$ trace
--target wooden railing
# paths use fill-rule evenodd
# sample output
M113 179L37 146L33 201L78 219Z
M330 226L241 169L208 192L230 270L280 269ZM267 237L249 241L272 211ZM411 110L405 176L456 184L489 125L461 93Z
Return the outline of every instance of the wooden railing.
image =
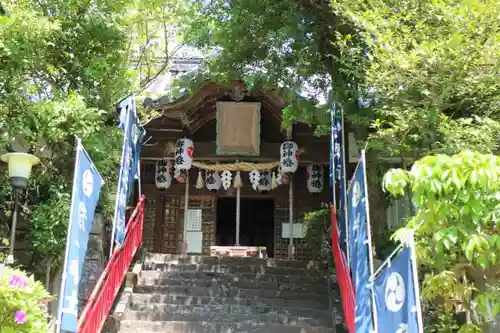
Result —
M142 196L130 218L126 230L125 239L122 247L114 251L83 310L78 321L78 333L99 333L101 330L108 316L117 296L119 290L128 271L137 250L141 245L142 241L143 226L145 197Z

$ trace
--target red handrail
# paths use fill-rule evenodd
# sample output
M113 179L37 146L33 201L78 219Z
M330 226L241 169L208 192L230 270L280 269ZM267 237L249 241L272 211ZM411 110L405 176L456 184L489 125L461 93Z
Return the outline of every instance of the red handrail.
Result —
M141 246L143 229L144 211L145 196L142 196L130 218L125 233L126 237L122 246L114 251L83 310L78 321L78 333L100 333L105 322L114 303L116 297L131 264L137 249Z

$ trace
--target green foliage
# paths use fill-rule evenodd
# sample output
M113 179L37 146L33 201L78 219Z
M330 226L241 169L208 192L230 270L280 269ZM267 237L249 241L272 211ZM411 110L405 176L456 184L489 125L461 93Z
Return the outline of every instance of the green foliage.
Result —
M40 263L62 257L65 244L73 169L75 135L80 137L105 181L98 208L107 218L111 217L115 192L117 167L121 153L122 135L116 127L115 103L135 88L143 87L168 67L171 49L168 39L175 36L164 29L167 25L176 23L173 11L180 14L182 1L131 1L113 0L101 2L49 0L15 0L3 5L8 15L0 17L0 153L19 150L33 153L42 159L41 164L35 167L27 190L21 194L21 216L29 223L27 236L31 241L31 246L33 270L43 272L44 267ZM9 226L11 192L6 173L3 169L0 173L0 227Z
M332 0L333 8L347 17L367 44L365 55L370 61L363 74L363 82L359 88L371 103L377 118L372 124L374 132L372 136L373 144L395 156L421 157L430 152L454 154L466 149L487 153L498 151L500 131L500 111L499 107L500 85L497 79L500 69L500 24L498 20L500 10L496 0L476 1L431 0L417 1L348 1Z
M458 331L459 327L456 321L453 317L453 315L449 313L431 312L431 315L426 314L425 332L432 333L453 333Z
M2 333L38 333L49 332L49 327L47 323L47 303L51 297L42 284L34 280L32 276L29 277L22 271L5 266L0 266L0 325Z
M317 252L318 256L317 260L325 264L331 264L332 262L331 234L330 209L325 208L305 214L304 219L305 240L310 248L314 249Z
M69 199L74 162L74 136L82 137L90 154L112 190L115 183L115 166L119 159L119 134L114 125L114 103L128 91L131 82L128 70L127 38L122 25L118 24L113 12L122 1L109 1L96 7L74 2L60 1L23 1L19 0L5 5L8 16L0 17L0 92L0 151L22 150L31 152L42 158L42 163L35 168L27 190L22 196L23 208L21 212L30 225L28 235L35 254L32 259L37 269L44 269L39 260L48 260L62 256L64 249L68 217ZM0 192L5 200L10 198L9 183L3 171ZM9 202L5 201L5 209L10 210ZM8 213L3 223L8 224Z
M455 311L465 311L473 318L470 324L479 325L492 320L500 313L500 286L498 282L500 277L500 227L500 157L465 151L453 156L443 155L427 156L416 162L409 171L398 169L389 171L384 178L384 188L394 195L402 195L407 186L411 189L413 201L418 208L416 215L409 220L407 227L396 232L395 238L403 241L408 228L416 228L417 255L423 270L426 274L422 290L422 297L430 301L433 305L448 313ZM473 331L473 326L469 325L462 330Z
M345 101L346 105L355 103L356 89L345 89L346 85L351 83L351 73L339 71L339 49L345 46L338 45L345 35L357 40L357 36L349 35L350 30L343 19L332 12L327 1L295 1L291 0L275 1L271 0L235 1L214 0L200 5L200 1L191 1L201 7L188 21L190 25L184 31L185 42L200 48L209 56L203 73L189 77L181 86L192 87L207 81L226 83L232 80L243 80L249 89L262 88L279 89L290 104L283 112L287 126L293 119L316 125L328 125L329 119L327 111L333 98ZM320 127L319 131L323 133L325 128Z

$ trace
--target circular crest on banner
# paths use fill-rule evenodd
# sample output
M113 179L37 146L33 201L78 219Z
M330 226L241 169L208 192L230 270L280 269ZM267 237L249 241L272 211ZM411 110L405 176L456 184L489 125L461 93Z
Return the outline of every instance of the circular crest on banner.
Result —
M353 207L357 207L361 199L361 187L359 182L358 181L355 181L354 185L353 183L353 189L352 196L353 196L352 200L353 204L352 203Z
M83 192L86 197L90 197L92 195L93 189L93 177L92 172L88 169L84 171L82 179L82 186Z
M398 272L393 272L389 277L386 282L385 295L385 302L388 309L392 312L396 312L400 311L403 306L405 301L406 293L405 283L403 278Z

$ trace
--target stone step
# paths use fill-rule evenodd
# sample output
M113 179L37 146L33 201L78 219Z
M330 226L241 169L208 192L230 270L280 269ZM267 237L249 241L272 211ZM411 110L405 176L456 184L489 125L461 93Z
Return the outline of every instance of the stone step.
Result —
M191 286L155 286L137 285L134 289L134 293L151 294L179 294L188 296L215 297L226 297L249 298L279 298L289 300L299 300L328 301L328 293L303 292L284 290L274 290L258 289L254 288L250 289L236 288L229 288L223 285L211 287Z
M312 327L289 326L276 324L261 324L244 322L242 323L226 323L182 322L157 322L135 321L130 321L126 320L121 322L121 326L120 333L151 333L155 332L170 333L340 333L343 331L336 331L332 328Z
M194 296L182 294L168 294L164 295L154 294L137 294L133 293L131 300L131 304L161 304L184 305L203 305L222 304L239 306L274 307L279 307L286 308L295 307L324 310L329 308L329 303L327 297L315 300L306 299L292 300L287 300L280 298L249 298L227 297Z
M269 314L284 315L295 317L300 317L319 318L328 322L332 320L332 314L328 308L324 309L315 309L296 307L289 307L285 308L281 307L264 306L259 304L245 305L234 305L222 303L216 304L197 305L193 304L189 305L163 304L158 304L150 303L148 304L131 302L133 303L129 305L129 309L133 311L137 311L166 314L165 313L178 315L189 314L196 314L203 315L219 313L225 315L230 315L234 314L239 315Z
M140 273L140 278L145 279L156 279L160 280L165 279L206 279L229 280L233 280L253 282L259 281L280 283L293 281L294 283L301 284L310 284L312 283L320 285L328 285L328 278L320 274L299 275L295 274L290 275L272 274L260 274L259 272L253 273L235 273L229 274L217 272L191 271L169 272L149 270L145 270Z
M224 323L244 323L279 324L291 326L333 327L333 319L331 315L326 318L318 317L293 316L288 314L276 313L254 314L243 314L218 312L211 312L201 307L193 310L201 310L198 312L174 313L164 312L142 311L134 311L130 310L125 312L122 317L123 320L153 321L176 321L199 322Z
M144 262L142 270L147 271L172 272L207 272L229 274L256 274L265 275L263 274L274 275L288 276L292 275L305 277L313 275L322 276L326 276L327 272L316 270L308 270L299 268L281 267L268 266L264 264L246 264L242 262L239 264L221 264L217 263L211 264L170 263L148 262Z
M183 264L192 264L201 265L199 264L214 265L218 264L221 265L255 265L280 268L292 268L304 270L324 270L323 266L317 262L313 261L294 260L274 259L268 259L249 257L241 258L243 257L226 257L204 256L191 255L183 257L180 255L153 253L146 253L145 262L156 263Z
M297 283L293 281L283 281L279 283L272 281L264 281L260 280L256 281L245 281L240 280L236 277L229 275L216 278L207 277L205 278L192 279L172 278L167 279L141 278L137 281L139 286L173 286L196 287L209 287L251 289L259 289L287 291L308 292L328 293L328 284L304 283Z

